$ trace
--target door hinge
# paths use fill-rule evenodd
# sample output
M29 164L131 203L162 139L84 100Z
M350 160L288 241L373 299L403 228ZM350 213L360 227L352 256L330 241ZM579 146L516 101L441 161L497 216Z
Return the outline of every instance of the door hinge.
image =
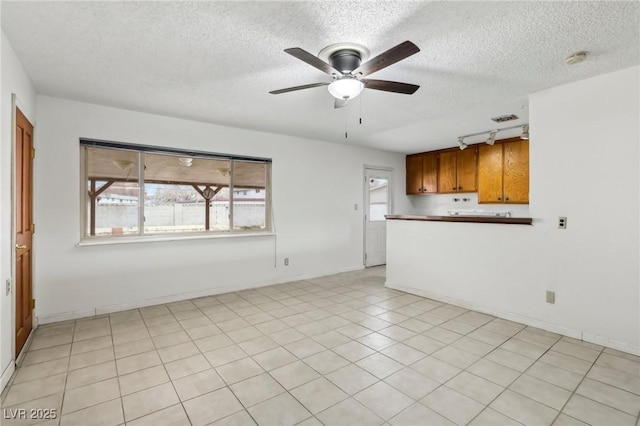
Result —
M31 233L34 234L35 234L35 228L36 230L35 224L31 224Z
M35 148L32 148L31 152L32 156L32 159L35 159L36 155L36 151Z
M31 306L32 304L31 308L34 309L35 309L36 302L35 299L32 299L32 303Z

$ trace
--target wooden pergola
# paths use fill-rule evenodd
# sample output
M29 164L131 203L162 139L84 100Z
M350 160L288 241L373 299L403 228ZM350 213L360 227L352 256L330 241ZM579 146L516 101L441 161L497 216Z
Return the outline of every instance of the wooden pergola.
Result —
M205 200L205 230L210 230L210 202L222 189L231 185L232 181L234 188L265 189L267 179L266 164L243 161L235 161L231 165L231 160L223 159L185 157L167 154L144 153L144 183L190 186ZM90 205L89 234L94 236L96 227L96 208L98 197L116 182L139 182L139 152L98 148L88 148L86 159L87 180L89 185L88 194ZM104 183L98 187L98 181Z

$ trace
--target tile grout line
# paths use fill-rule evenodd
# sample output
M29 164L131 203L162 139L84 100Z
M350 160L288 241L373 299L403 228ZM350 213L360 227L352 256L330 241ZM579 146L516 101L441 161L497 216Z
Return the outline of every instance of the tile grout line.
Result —
M69 372L73 350L75 333L77 324L77 320L74 320L73 325L73 329L71 334L72 338L71 339L71 343L69 351L69 356L67 366L67 371L65 375L65 379L63 388L62 392L63 392L62 398L60 406L60 414L58 417L57 424L60 425L62 418L63 414L63 410L65 406L65 402L67 395L66 389L68 380Z
M576 393L576 392L587 376L591 370L596 364L597 361L600 357L604 351L604 347L603 347L594 361L587 371L583 376L580 381L571 393L571 395L567 399L552 422L552 424L556 422L560 415L562 414L569 415L563 412L565 408Z
M119 398L120 402L120 409L122 416L123 422L126 424L127 421L124 410L124 403L123 399L121 386L120 381L120 375L118 371L118 368L116 360L115 346L115 342L113 336L113 329L111 321L111 316L109 313L107 316L109 319L110 338L112 343L111 346L113 354L113 360L116 371L116 377L118 385Z

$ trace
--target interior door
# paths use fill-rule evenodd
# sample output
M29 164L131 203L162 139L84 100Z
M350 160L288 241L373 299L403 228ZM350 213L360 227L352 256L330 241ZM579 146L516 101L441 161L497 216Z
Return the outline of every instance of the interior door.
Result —
M33 127L19 109L16 108L15 167L15 215L14 219L15 227L15 301L16 323L16 342L15 351L16 358L24 345L32 329L32 313L33 309L32 286L32 236L33 232L32 211L32 189L33 175L32 171L33 157Z
M365 225L365 242L364 265L368 267L382 265L386 264L386 220L385 215L391 213L391 171L378 169L366 168L365 171L364 187Z

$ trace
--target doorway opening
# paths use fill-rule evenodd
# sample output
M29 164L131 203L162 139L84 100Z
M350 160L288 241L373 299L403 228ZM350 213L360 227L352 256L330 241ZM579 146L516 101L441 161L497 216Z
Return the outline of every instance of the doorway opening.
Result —
M377 266L386 264L386 215L392 213L392 169L365 166L364 175L364 254L363 258L365 267Z

